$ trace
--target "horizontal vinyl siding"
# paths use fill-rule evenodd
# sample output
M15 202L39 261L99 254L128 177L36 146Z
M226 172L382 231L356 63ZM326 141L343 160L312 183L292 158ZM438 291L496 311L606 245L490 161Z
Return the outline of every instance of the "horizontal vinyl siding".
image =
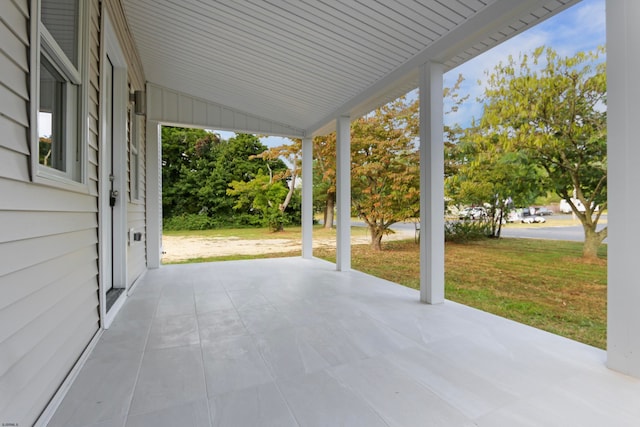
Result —
M145 220L144 205L130 203L128 214L128 228L142 233L142 241L136 242L132 240L129 245L127 257L128 271L127 286L131 285L146 269L146 237Z
M100 84L99 81L100 59L100 8L95 6L91 9L90 18L90 27L91 25L89 44L89 80L87 87L89 101L88 106L88 134L89 138L88 145L87 177L90 194L97 197L99 193L99 91Z
M128 247L127 262L128 267L127 274L127 286L131 285L146 269L146 225L145 182L144 178L145 170L144 164L145 154L145 138L146 132L139 128L144 125L144 120L139 120L139 116L133 115L127 116L137 122L136 124L129 123L128 164L128 193L129 191L127 214L127 229L142 233L142 240L138 242L131 240ZM133 198L133 194L132 189L134 185L132 172L133 168L132 160L134 160L131 152L132 142L132 138L138 138L138 163L140 168L139 175L139 196L137 200Z
M89 195L30 182L29 99L29 0L0 1L0 195L0 325L0 414L3 422L15 422L25 426L33 424L55 393L99 328L98 305L97 186L98 114L96 85L99 77L94 74L89 85L89 141L81 141L88 149ZM98 35L92 35L91 69L97 69ZM98 0L87 1L94 17L99 7ZM95 25L91 32L98 32Z

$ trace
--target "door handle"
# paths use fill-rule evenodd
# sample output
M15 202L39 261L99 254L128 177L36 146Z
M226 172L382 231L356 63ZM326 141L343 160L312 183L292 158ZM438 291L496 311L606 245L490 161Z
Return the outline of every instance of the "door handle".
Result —
M114 207L115 206L118 195L118 191L116 190L111 190L110 193L110 203L109 201L110 207Z

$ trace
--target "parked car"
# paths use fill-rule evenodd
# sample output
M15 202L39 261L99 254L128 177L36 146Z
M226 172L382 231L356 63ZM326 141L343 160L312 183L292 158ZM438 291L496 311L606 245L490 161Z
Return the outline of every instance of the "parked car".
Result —
M572 212L571 206L569 204L564 198L560 202L560 211L567 214ZM573 202L579 212L585 212L585 207L580 200L576 199L572 199ZM594 210L595 212L599 211L599 206L595 206Z
M545 207L535 207L535 215L545 216L549 216L553 214L553 212L549 209Z
M470 219L475 220L486 217L487 215L485 208L481 207L468 207L459 212L459 219L463 220L466 219Z
M522 216L516 211L510 211L507 216L506 218L506 222L509 223L521 222L522 220Z
M544 217L543 216L535 215L528 215L530 216L523 217L521 221L523 223L531 224L532 223L545 223L546 221Z

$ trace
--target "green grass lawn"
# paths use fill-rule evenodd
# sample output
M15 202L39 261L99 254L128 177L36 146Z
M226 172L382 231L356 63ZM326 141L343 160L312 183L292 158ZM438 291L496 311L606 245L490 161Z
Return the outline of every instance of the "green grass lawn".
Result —
M445 277L446 297L451 300L601 348L606 346L606 286L607 282L606 245L601 246L600 259L594 262L585 262L581 257L582 243L511 238L505 239L490 239L462 244L447 243L445 250ZM412 288L419 288L419 247L412 241L392 241L383 243L383 252L372 252L368 245L352 245L352 268ZM205 258L187 261L192 262L299 256L299 252L292 252L259 256L240 256ZM283 234L249 229L245 237L238 229L225 231L236 237L249 238L269 237L282 238ZM335 249L314 249L314 256L335 262ZM332 230L321 230L314 230L314 237L320 237L315 233L336 233ZM202 235L210 232L195 232L188 235ZM300 234L299 229L287 232Z

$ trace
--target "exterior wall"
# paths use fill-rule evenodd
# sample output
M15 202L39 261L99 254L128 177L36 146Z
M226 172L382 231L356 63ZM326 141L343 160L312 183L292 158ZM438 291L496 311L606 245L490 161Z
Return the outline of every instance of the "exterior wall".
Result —
M88 134L81 142L86 149L86 184L73 189L32 180L30 130L30 46L38 44L31 40L31 0L0 1L0 337L0 422L26 426L35 423L100 328L99 310L98 231L100 95L101 7L108 7L130 62L129 80L132 89L144 89L144 75L128 33L118 0L85 0L90 10L90 33L88 50L89 80L86 84L88 101L87 116ZM127 212L129 227L145 233L144 161L141 161L140 198L129 202ZM129 285L146 269L145 239L127 249ZM140 146L140 159L144 160L144 130Z
M128 194L127 217L127 229L136 233L142 233L142 240L138 241L133 240L133 235L129 236L127 256L127 263L128 267L127 274L127 287L131 286L146 270L146 195L145 188L146 176L145 155L146 151L145 130L145 119L134 114L129 114L128 151ZM138 140L138 150L137 161L139 169L138 175L139 183L138 181L139 194L137 200L134 196L135 164L136 159L132 154L132 143L136 137Z
M88 188L84 191L68 191L50 186L32 184L30 176L29 106L30 9L28 0L0 2L0 38L2 45L0 52L0 186L0 322L0 412L3 422L13 422L31 426L47 404L99 327L98 311L97 226L97 162L89 160L88 165ZM97 159L96 117L92 116L88 153L88 159ZM97 106L92 96L89 111L97 111ZM98 50L95 39L90 40L92 53ZM93 1L91 15L97 15L97 1ZM91 55L91 67L94 71L97 57ZM94 25L92 33L98 32Z

